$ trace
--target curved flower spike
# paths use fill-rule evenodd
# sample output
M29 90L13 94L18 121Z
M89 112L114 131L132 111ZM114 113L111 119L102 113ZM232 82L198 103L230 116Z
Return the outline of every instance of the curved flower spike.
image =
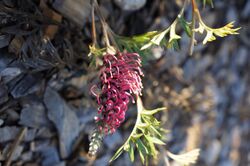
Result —
M100 114L100 117L96 118L96 122L98 123L100 132L104 131L106 134L115 132L115 131L125 119L125 113L127 110L128 106L127 106L130 100L134 101L133 94L136 96L141 95L141 91L142 87L141 77L143 74L140 67L141 63L140 56L136 53L122 53L118 52L116 55L108 54L104 55L103 60L103 66L100 71L100 77L101 87L102 91L100 95L94 94L93 88L97 86L95 84L91 90L92 94L95 96L99 105L98 113Z

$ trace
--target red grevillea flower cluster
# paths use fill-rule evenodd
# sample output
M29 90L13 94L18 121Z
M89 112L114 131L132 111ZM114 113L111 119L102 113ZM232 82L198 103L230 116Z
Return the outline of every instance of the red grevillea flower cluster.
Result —
M91 92L96 96L99 107L98 112L101 116L95 118L95 119L99 125L99 130L103 131L104 130L106 134L109 132L113 133L120 125L124 121L125 117L125 113L128 108L128 104L131 99L134 102L133 94L137 96L141 94L142 85L141 76L143 76L141 69L141 63L140 56L136 53L120 53L120 52L115 55L108 54L104 55L103 60L103 66L100 71L101 89L101 93L97 95L93 90L96 86L91 87Z

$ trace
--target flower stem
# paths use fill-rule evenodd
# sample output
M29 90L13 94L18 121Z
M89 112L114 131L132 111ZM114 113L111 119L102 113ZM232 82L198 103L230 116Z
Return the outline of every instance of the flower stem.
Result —
M191 36L189 46L189 55L192 55L193 53L194 46L195 42L195 31L194 33L196 18L196 14L195 14L196 12L194 11L198 10L195 0L192 0L192 16L191 31Z
M96 46L97 42L96 36L96 32L95 19L94 7L94 3L92 3L91 15L92 23L92 41L93 39L92 43L93 41L93 46Z
M105 42L105 43L107 47L110 47L110 41L109 41L107 29L109 29L106 27L108 27L107 23L106 23L104 18L102 14L99 6L97 0L93 0L95 1L93 2L96 9L98 15L100 19L103 31Z

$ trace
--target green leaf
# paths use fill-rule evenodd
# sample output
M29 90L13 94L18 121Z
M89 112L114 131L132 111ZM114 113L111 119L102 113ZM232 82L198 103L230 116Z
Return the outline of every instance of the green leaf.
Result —
M172 40L171 42L167 44L167 48L173 49L178 51L179 49L180 51L180 48L177 40Z
M141 51L142 50L146 49L152 46L153 45L157 45L159 46L161 42L164 38L167 33L169 32L169 28L168 28L164 30L160 32L159 32L155 35L154 35L150 41L141 47Z
M132 138L136 140L137 139L141 137L142 136L143 136L142 132L141 134L134 134L133 133Z
M111 162L115 160L122 154L124 149L123 150L124 146L123 146L119 148L110 160L109 162L111 163Z
M161 137L163 135L156 129L155 128L155 127L151 125L150 128L151 130L159 136Z
M148 140L148 136L145 135L145 139L146 137L145 141L146 139L148 146L149 144L149 154L153 156L154 157L158 156L157 155L157 151L153 142L149 139Z
M147 116L143 115L142 118L144 122L148 124L149 125L145 128L142 129L152 132L150 131L152 131L151 128L159 128L160 124L160 123L157 119L152 116L148 116L147 114ZM144 130L143 133L145 132Z
M149 152L147 148L139 138L138 140L136 140L135 144L136 142L136 146L138 150L142 163L144 164L145 160L144 155L146 156Z
M141 114L144 115L152 115L160 111L165 110L166 110L166 107L161 107L163 108L159 108L152 110L148 110L144 109Z
M147 123L142 123L142 122L138 124L137 123L137 127L141 128L145 128L149 126L148 125Z
M140 97L137 97L137 108L138 112L136 122L134 127L129 137L124 144L115 154L112 158L110 162L114 160L120 156L123 151L123 150L127 151L132 162L134 159L134 151L136 148L139 153L142 163L145 163L150 156L157 157L157 151L155 147L155 144L159 144L163 145L165 143L159 139L156 135L160 137L162 137L160 133L161 129L159 125L160 125L160 122L155 118L154 118L152 114L156 113L161 110L163 110L163 108L156 109L152 110L150 114L142 114L142 112L146 112L145 108L144 108L141 100Z
M126 43L124 43L125 49L129 52L133 52L133 49L132 49L130 44Z
M145 160L144 155L141 150L140 152L139 150L139 154L142 162L144 165Z
M152 137L148 136L148 139L154 143L157 144L161 145L165 145L165 143L159 139L155 137Z
M157 32L158 31L150 31L152 32L148 32L144 34L140 35L136 35L131 38L136 42L143 43L144 43L149 41L151 37L155 35Z
M148 154L148 149L147 148L141 140L142 139L137 139L136 141L136 145L139 151L140 151L144 154Z
M134 148L132 144L133 144L131 140L130 142L129 145L130 143L129 154L130 159L133 163L134 159Z
M130 144L128 142L124 144L124 148L123 149L128 152L130 148Z
M105 52L107 48L100 48L90 45L89 44L89 49L90 51L88 55L89 56L95 55L96 56L102 56L104 52Z
M188 36L191 37L191 30L189 24L183 17L182 15L181 17L178 18L180 19L178 19L182 27Z

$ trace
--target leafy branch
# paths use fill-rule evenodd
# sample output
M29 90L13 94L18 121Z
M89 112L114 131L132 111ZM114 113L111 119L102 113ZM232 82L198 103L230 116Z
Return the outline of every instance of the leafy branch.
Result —
M216 40L216 37L214 36L224 37L229 35L240 34L237 32L240 28L241 27L237 28L232 28L234 27L233 23L235 22L231 22L224 26L219 28L212 28L208 26L204 23L202 19L195 0L192 0L193 13L194 13L196 17L193 19L197 18L197 19L199 23L199 27L193 29L194 32L198 32L202 34L203 34L204 31L206 31L206 35L203 41L203 44L207 44L205 43L210 42Z
M229 35L238 34L240 33L236 32L241 28L233 28L234 26L234 22L231 22L224 26L220 28L211 28L207 26L206 25L200 18L199 23L199 27L196 29L194 29L195 32L199 32L199 33L203 34L204 30L206 31L206 36L203 41L203 44L207 44L205 43L210 42L216 40L216 39L215 35L220 37L224 37Z
M170 26L160 31L152 31L141 35L137 35L130 37L125 37L117 35L113 35L116 43L120 50L125 49L130 52L137 52L141 55L147 55L150 51L147 49L155 45L160 46L165 46L168 48L172 48L178 51L179 47L178 42L181 38L176 32L176 28L178 24L182 27L185 32L190 38L190 45L189 51L190 55L192 54L194 45L196 44L195 35L196 31L202 34L205 30L207 32L206 36L203 41L203 44L205 44L216 39L215 35L216 36L223 37L230 35L238 34L237 31L241 28L233 28L233 22L230 23L220 28L212 28L208 26L204 23L202 19L198 8L195 0L191 1L193 12L192 20L190 23L185 20L184 16L184 12L188 1L185 0L182 8L177 17ZM212 0L203 0L203 5L210 4L213 8L213 4ZM200 27L196 28L196 20L199 26ZM169 35L168 39L166 40L166 35Z
M192 54L194 46L197 43L195 39L195 34L198 33L202 34L206 31L206 35L203 40L203 44L216 40L216 37L224 37L230 35L238 34L239 28L234 28L233 21L224 26L219 28L212 28L206 25L202 19L195 0L191 0L192 10L192 18L191 22L185 21L184 13L188 0L184 0L184 4L177 17L170 26L160 31L153 31L140 35L135 35L130 37L126 37L115 34L105 21L102 15L96 0L92 3L92 29L93 43L90 47L90 53L93 63L98 67L102 62L102 58L106 53L126 50L129 52L136 52L145 59L150 54L151 50L149 48L153 46L163 46L168 48L179 49L178 41L182 38L176 32L176 27L179 25L190 38L189 53ZM117 159L124 151L128 153L131 161L134 161L135 150L138 151L142 163L147 163L150 156L151 157L156 158L158 153L156 146L157 144L162 145L166 145L163 141L163 135L164 129L160 127L160 122L154 116L154 114L167 108L162 108L151 110L146 110L143 106L141 99L137 96L137 118L133 129L130 135L123 145L118 149L110 161L111 162ZM183 165L188 165L193 163L197 160L199 153L199 149L195 149L195 150L179 155L172 154L171 152L167 151L166 155L176 161ZM95 8L100 19L103 31L106 47L100 49L96 41L96 36L94 18L94 10ZM95 131L92 137L92 143L90 146L90 154L94 155L99 147L101 146L101 142L104 135ZM213 4L212 0L203 0L203 5L210 4L213 8ZM111 42L112 44L114 47L111 46Z
M189 24L184 20L183 16L184 10L186 6L187 0L186 0L178 16L169 27L163 30L159 31L154 31L148 32L144 34L130 37L115 36L116 42L120 47L120 48L124 48L128 51L135 51L143 54L139 54L143 56L147 50L149 48L154 45L162 46L163 45L167 46L169 48L173 48L177 50L179 48L177 40L178 41L181 37L175 33L177 23L180 23L183 27L184 25L184 30L189 33L190 33L190 31ZM167 34L169 34L169 38L168 40L164 40Z
M110 160L110 162L111 162L117 159L124 151L128 152L131 161L133 162L134 160L134 150L137 149L139 153L142 163L148 162L147 161L150 156L155 157L156 157L158 153L156 149L155 144L165 145L165 144L162 139L163 139L162 132L163 134L164 129L160 127L160 123L153 115L158 112L167 109L165 108L160 108L152 110L146 110L143 106L140 97L137 97L137 110L138 110L136 122L134 127L130 135L124 144L118 149L114 155Z
M115 34L102 17L97 4L96 10L97 9L99 17L102 18L101 21L103 26L105 30L105 38L111 37L110 38L112 42L118 50L123 51L121 50L126 50L129 52L136 52L144 58L148 57L151 52L149 48L155 45L158 46L164 46L168 48L172 48L179 51L178 39L179 41L182 37L176 33L176 28L179 24L185 32L190 38L189 54L191 55L193 52L193 48L196 43L195 37L195 33L198 32L202 35L206 30L206 35L203 41L203 45L216 39L216 36L223 37L230 35L238 34L237 31L241 28L233 28L233 21L224 26L220 28L212 28L206 25L202 19L198 8L195 0L191 0L192 8L193 12L192 17L192 21L190 22L186 21L184 17L184 13L188 0L185 0L183 6L180 11L177 17L170 26L160 31L154 31L148 32L144 34L131 36L132 37L126 37ZM99 55L103 55L99 52L106 52L106 50L100 49L94 45L90 49L91 54L98 56ZM213 4L212 0L203 0L203 5L210 4L213 8ZM200 25L196 28L196 21L198 21L197 24ZM167 39L165 38L169 35Z

